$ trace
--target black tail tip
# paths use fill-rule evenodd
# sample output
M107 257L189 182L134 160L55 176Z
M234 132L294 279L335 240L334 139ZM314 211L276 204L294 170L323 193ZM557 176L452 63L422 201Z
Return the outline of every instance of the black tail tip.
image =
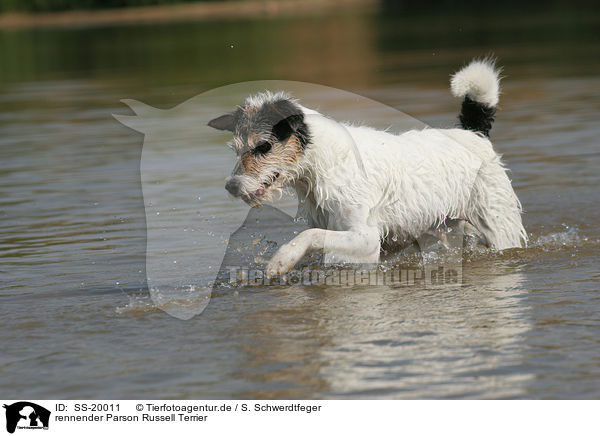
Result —
M494 116L497 108L488 106L472 99L467 95L463 101L459 118L462 128L468 130L480 133L487 137L488 137L494 120Z

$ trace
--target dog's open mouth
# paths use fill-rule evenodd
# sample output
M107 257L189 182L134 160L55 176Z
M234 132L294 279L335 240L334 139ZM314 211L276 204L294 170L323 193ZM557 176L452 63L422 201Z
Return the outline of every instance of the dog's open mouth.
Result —
M276 181L280 177L280 173L276 172L271 176L270 180L264 183L262 187L253 192L248 194L242 195L242 199L247 203L251 204L260 202L260 200L268 190Z

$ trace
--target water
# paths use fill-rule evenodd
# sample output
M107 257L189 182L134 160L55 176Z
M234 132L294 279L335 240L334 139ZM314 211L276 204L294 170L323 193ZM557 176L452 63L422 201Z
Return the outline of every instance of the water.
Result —
M7 31L0 33L0 102L0 303L0 323L4 331L0 361L0 397L18 398L600 398L600 263L599 152L600 65L598 61L597 14L557 11L519 19L499 15L483 24L474 17L435 18L436 26L423 26L431 17L344 13L335 16L151 26ZM166 109L209 89L238 81L280 79L313 82L349 90L398 108L432 126L453 126L459 105L447 91L448 74L471 57L492 51L500 57L507 77L496 124L492 130L493 142L511 169L514 187L526 210L524 222L531 239L528 249L464 254L462 286L329 287L323 286L254 287L215 294L202 314L184 322L168 315L149 300L145 268L146 226L139 167L143 136L113 120L111 113L130 113L118 100L131 97ZM213 164L212 177L197 189L215 200L205 219L215 221L246 210L244 205L226 197L222 182L235 161L231 152L217 141L199 152ZM203 260L215 255L207 243L193 254Z

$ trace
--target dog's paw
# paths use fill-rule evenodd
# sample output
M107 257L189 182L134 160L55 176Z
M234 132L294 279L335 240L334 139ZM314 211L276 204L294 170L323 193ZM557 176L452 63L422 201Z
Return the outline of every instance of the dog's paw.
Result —
M285 274L291 270L302 257L304 255L304 251L294 243L288 243L281 247L267 264L265 268L265 274L267 279L268 279Z
M265 275L266 279L270 280L271 279L282 275L289 271L289 269L285 269L283 265L279 262L275 262L272 261L268 262L265 268Z

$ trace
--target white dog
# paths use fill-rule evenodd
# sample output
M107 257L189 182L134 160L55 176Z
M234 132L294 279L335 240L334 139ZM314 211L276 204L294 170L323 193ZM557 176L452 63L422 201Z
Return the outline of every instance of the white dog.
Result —
M303 106L286 94L266 92L250 97L233 112L209 121L210 127L233 132L234 137L230 144L240 158L226 183L226 189L252 206L258 206L286 187L292 187L303 202L302 210L311 227L280 248L266 266L267 277L286 273L309 252L322 250L329 262L377 263L383 242L414 240L430 229L435 229L448 220L460 220L489 246L498 249L520 247L528 241L521 219L521 206L498 154L493 149L488 137L499 96L499 75L491 61L474 61L451 78L451 93L463 99L460 116L461 128L414 130L398 135L366 127L340 123Z

